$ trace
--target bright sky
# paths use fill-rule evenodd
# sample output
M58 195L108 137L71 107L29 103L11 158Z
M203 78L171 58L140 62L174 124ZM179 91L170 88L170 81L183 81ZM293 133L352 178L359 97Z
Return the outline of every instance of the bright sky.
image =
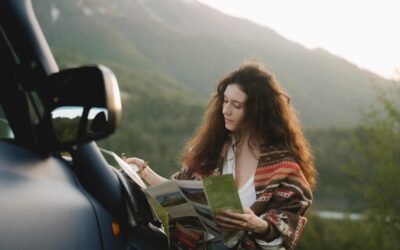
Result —
M396 69L400 70L400 0L394 0L197 0L228 14L246 18L262 25L269 27L290 40L300 43L309 48L320 47L357 65L387 78L400 78L400 72L396 74Z

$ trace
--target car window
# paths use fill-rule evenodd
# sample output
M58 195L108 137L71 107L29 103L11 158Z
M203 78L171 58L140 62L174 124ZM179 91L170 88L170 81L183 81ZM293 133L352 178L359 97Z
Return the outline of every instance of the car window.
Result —
M0 139L14 139L14 135L6 117L5 116L2 108L0 105Z

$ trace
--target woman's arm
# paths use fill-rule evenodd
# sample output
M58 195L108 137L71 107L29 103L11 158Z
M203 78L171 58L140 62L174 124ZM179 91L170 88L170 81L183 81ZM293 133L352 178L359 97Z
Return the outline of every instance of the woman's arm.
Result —
M304 216L305 212L310 206L312 202L312 191L301 170L299 165L295 162L286 160L275 164L274 167L269 167L265 172L258 175L257 178L260 182L258 186L261 198L256 201L252 206L253 211L262 219L266 220L270 226L271 233L278 234L283 238L283 246L287 249L293 249L298 241L300 237L303 228L307 220ZM257 234L257 238L262 239L266 236ZM264 182L265 179L269 181Z
M137 173L138 173L140 177L144 180L151 186L165 182L169 180L161 176L151 169L151 168L148 164L148 163L141 159L136 157L132 157L130 158L126 158L125 160L128 164L132 163L138 166L139 170Z
M215 219L217 224L223 229L228 231L232 230L236 231L237 230L252 231L256 233L263 234L267 232L269 228L269 225L267 221L262 219L254 214L252 210L248 208L244 208L243 213L236 213L229 210L224 210L221 214L217 215Z

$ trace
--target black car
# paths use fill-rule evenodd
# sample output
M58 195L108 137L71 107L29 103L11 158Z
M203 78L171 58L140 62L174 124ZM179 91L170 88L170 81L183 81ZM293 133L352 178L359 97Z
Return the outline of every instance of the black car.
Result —
M112 72L105 66L93 65L59 71L50 49L38 23L29 0L0 0L0 190L0 249L168 249L167 240L154 213L140 189L121 172L112 168L105 160L94 141L111 135L117 127L121 112L121 104L117 80Z

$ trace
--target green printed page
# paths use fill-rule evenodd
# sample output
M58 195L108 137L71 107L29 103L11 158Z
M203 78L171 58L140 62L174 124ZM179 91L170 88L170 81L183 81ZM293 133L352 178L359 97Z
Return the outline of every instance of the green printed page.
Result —
M211 208L213 212L214 216L220 213L222 210L229 209L236 212L243 212L241 203L234 180L233 175L231 174L224 174L226 175L210 176L203 180L204 189L205 189L208 201Z
M235 212L243 212L242 206L232 174L225 174L227 175L210 176L203 180L204 189L206 194L209 206L210 206L214 216L215 216L221 212L221 210L229 209ZM236 244L238 239L243 235L243 231L232 231L228 232L222 232L222 236L223 240L227 246L232 247Z

